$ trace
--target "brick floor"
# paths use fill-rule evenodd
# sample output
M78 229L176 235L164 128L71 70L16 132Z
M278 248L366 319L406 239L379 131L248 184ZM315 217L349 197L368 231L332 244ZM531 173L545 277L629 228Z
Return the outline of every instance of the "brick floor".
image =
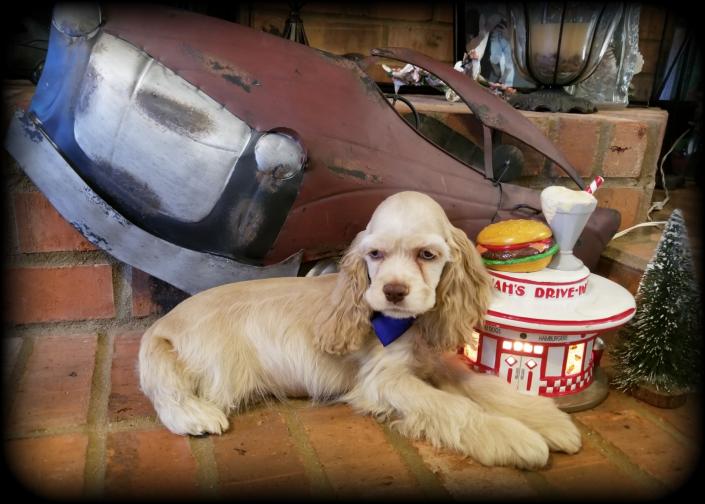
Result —
M16 480L20 488L30 493L49 498L74 499L81 497L83 490L84 475L88 438L83 434L68 434L63 435L11 440L6 443L5 453L10 473Z
M291 438L283 415L277 409L257 407L253 412L231 417L231 429L222 436L213 439L213 448L218 470L218 479L221 486L221 494L244 494L271 497L309 496L309 485L304 466Z
M648 489L643 489L622 469L593 443L590 436L584 436L584 445L578 457L565 454L554 454L549 468L540 471L540 475L554 488L556 497L570 498L579 495L582 499L598 500L613 499L624 500L649 498Z
M111 387L108 406L109 419L114 422L142 417L155 417L156 413L147 397L139 390L139 380L136 366L140 340L143 330L122 332L116 335L114 342L113 358L111 369Z
M10 411L7 428L10 432L15 431L28 432L38 430L45 430L84 424L87 418L97 339L95 335L54 335L35 338L33 350L17 389L11 393L12 406Z
M387 441L380 425L371 418L355 415L347 405L336 405L313 408L307 407L297 412L328 479L336 494L348 498L374 498L392 495L403 497L412 497L421 493L418 485L405 465L400 455Z
M108 435L106 452L105 491L107 496L123 498L138 496L150 498L183 498L198 496L198 486L196 462L191 452L188 438L174 435L163 428L143 431L135 431L115 432Z
M538 493L525 476L523 471L502 467L487 467L455 453L437 449L423 441L415 441L414 445L424 461L429 467L441 480L443 485L456 500L477 500L478 496L482 496L482 500L525 500L539 497Z
M692 395L685 406L672 410L661 410L613 390L605 401L593 409L572 414L583 432L584 448L576 455L552 454L548 467L534 472L502 467L486 467L450 451L437 449L424 442L405 439L369 417L358 416L346 405L312 405L304 400L259 405L230 418L231 428L222 436L190 438L170 434L156 419L151 405L139 391L136 366L141 330L117 329L108 338L90 334L57 334L8 339L5 343L5 377L10 376L10 408L5 438L5 457L15 484L41 496L76 500L82 496L110 499L186 499L216 497L229 500L260 497L311 499L318 497L341 499L368 498L417 500L430 497L459 500L627 500L660 498L690 481L700 450L700 402Z

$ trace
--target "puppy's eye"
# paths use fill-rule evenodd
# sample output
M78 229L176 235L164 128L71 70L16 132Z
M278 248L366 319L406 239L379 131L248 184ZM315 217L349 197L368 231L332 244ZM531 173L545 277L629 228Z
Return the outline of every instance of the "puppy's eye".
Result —
M419 253L419 258L428 261L432 260L436 258L436 254L429 250L421 250Z
M368 254L369 257L374 260L378 260L383 258L383 253L379 250L376 249L371 251Z

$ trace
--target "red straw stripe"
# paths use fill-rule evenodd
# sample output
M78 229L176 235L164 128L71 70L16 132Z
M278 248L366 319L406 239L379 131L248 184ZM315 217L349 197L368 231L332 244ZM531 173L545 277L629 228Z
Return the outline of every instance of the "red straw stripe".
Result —
M602 184L604 182L604 178L600 176L597 176L590 184L589 186L585 188L585 192L588 192L589 194L593 194Z

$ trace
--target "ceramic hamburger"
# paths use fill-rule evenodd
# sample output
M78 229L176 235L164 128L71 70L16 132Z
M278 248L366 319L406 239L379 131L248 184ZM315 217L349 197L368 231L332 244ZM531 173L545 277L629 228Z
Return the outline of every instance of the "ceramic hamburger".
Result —
M476 239L476 246L487 268L500 271L521 272L533 272L538 271L548 266L553 256L558 250L558 246L553 238L551 228L542 222L528 219L513 219L490 224L481 230Z

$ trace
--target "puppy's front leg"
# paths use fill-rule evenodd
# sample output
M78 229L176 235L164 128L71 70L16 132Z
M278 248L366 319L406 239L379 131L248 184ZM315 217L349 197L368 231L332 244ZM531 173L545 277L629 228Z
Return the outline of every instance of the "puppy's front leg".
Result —
M397 340L392 346L369 353L361 368L358 383L343 399L357 410L380 417L395 418L391 425L405 435L414 438L425 438L435 446L449 448L467 455L485 465L507 465L523 468L542 468L547 462L549 453L548 446L541 436L513 418L489 414L468 398L435 388L412 373L413 356L408 341Z
M490 412L515 418L531 429L541 434L552 450L565 452L570 454L575 453L581 448L582 442L580 432L572 421L569 415L558 408L551 398L522 394L515 390L504 380L494 375L471 372L457 355L447 355L440 360L438 368L439 388L468 397Z

